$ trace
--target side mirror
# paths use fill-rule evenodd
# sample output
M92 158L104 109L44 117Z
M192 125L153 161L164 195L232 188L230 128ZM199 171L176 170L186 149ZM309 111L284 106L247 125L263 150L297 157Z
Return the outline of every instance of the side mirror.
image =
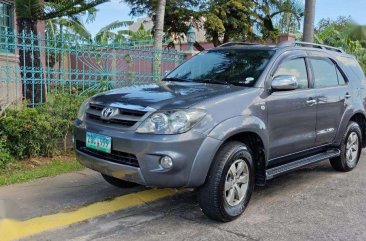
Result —
M271 86L273 90L283 91L286 90L293 90L297 89L298 85L298 83L295 76L289 75L280 75L275 77L272 79L272 83Z

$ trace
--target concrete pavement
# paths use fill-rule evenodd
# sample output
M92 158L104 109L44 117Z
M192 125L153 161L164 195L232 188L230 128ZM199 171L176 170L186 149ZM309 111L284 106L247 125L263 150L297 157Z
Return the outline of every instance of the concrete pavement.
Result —
M24 239L28 240L161 240L341 240L366 240L366 188L366 156L363 155L358 166L354 171L347 173L340 173L333 170L327 161L311 166L273 180L266 187L256 188L249 206L243 216L230 223L217 223L206 218L201 212L196 201L194 192L187 192L167 197L162 200L146 203L132 208L120 210L54 230L50 230ZM5 216L22 220L26 220L52 213L70 211L95 202L143 191L142 187L130 190L117 189L106 184L99 175L91 171L84 171L80 173L67 174L54 178L42 179L31 183L15 185L0 189L0 199L6 199L5 204L16 199L16 205L7 204L6 210L13 210ZM59 188L51 188L56 183Z

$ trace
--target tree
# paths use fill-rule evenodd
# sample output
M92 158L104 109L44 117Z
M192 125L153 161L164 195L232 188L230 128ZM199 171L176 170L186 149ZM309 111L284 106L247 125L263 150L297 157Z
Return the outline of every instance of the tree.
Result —
M62 37L64 33L64 29L68 34L78 35L77 36L82 38L82 40L87 41L91 41L91 35L84 25L83 21L81 17L86 15L85 23L89 23L94 21L96 16L97 9L93 7L87 10L75 15L58 17L46 20L46 35L52 39L58 36Z
M204 28L206 31L206 37L216 46L229 41L237 40L241 40L245 41L249 39L254 39L253 24L255 19L253 19L255 3L249 0L211 0L202 5L201 8L203 11L204 17L206 20L204 23Z
M304 5L302 1L300 0L282 0L280 1L275 1L275 5L276 4L279 11L275 11L272 15L273 24L280 34L281 33L298 33L300 29L302 20L304 15Z
M191 0L172 0L167 2L164 28L167 34L175 40L184 39L187 31L190 24L199 29L204 29L206 32L206 38L216 46L223 43L236 40L241 41L266 40L270 38L274 39L279 31L276 27L276 18L284 14L291 16L291 20L299 25L303 16L303 12L301 4L293 5L288 3L294 3L298 1L294 0L280 0L282 1L273 0L206 0L197 1ZM135 16L145 13L154 18L157 0L146 1L140 0L124 0L132 7L131 14ZM194 46L203 50L197 42Z
M40 52L37 48L31 49L25 47L30 45L39 46L37 28L38 21L46 20L63 17L64 16L73 16L110 0L27 0L14 0L15 6L17 27L19 35L24 37L19 38L20 45L19 54L20 60L25 60L20 62L21 76L25 84L23 91L23 95L33 103L45 102L45 88L43 79L43 75L41 63Z
M340 16L336 20L326 19L322 19L319 23L315 29L315 40L319 43L342 48L348 53L353 54L358 60L362 67L365 72L366 70L366 41L365 30L366 26L360 25L355 24L350 17L344 17Z
M124 32L122 32L118 31L116 34L115 30L117 30L121 28L126 27L132 24L134 22L130 21L119 21L117 20L105 26L101 29L100 29L96 35L95 39L97 43L103 44L114 43L124 41L126 40Z
M279 1L275 0L260 0L256 2L256 6L254 11L254 15L256 18L256 23L261 33L260 37L262 41L270 40L275 41L278 36L279 32L295 32L299 28L303 14L303 4L296 0L283 0Z
M179 41L185 39L185 35L188 30L189 25L192 24L197 28L201 28L202 22L199 20L202 15L198 10L199 4L203 1L195 0L170 0L166 1L164 22L164 26L165 38L169 38L173 40L177 40ZM146 14L151 18L154 23L156 22L157 12L157 0L124 0L131 8L130 14L134 16L138 16ZM152 31L154 34L155 25Z
M316 0L306 0L305 3L305 16L304 21L303 40L305 42L313 42L314 40L314 28L315 10L315 6Z
M162 50L163 37L164 33L164 22L165 12L166 0L158 0L158 4L156 14L155 24L154 35L154 48L158 50Z
M122 30L118 31L118 34L121 35L127 36L128 40L132 42L141 42L142 44L149 43L153 43L153 36L151 30L145 30L145 28L143 23L141 23L137 31L126 30Z

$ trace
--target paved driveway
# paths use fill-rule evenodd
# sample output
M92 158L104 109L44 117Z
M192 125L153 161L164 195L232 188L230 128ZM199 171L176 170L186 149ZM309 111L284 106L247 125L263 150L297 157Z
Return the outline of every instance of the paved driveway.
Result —
M0 223L5 229L0 229L0 235L8 231L13 219L17 220L15 232L20 237L23 229L32 224L43 232L24 239L27 240L176 240L292 240L366 240L366 157L364 153L357 169L348 173L339 173L334 171L326 161L273 180L265 187L256 189L248 208L243 216L230 223L217 223L206 218L201 212L196 201L194 192L186 191L176 193L172 190L147 190L141 187L128 190L115 188L103 182L98 174L88 170L59 176L55 178L46 178L30 183L0 188L0 199L2 199L2 215L8 222ZM52 226L51 222L61 224ZM65 226L65 220L70 222ZM83 217L77 221L77 217Z

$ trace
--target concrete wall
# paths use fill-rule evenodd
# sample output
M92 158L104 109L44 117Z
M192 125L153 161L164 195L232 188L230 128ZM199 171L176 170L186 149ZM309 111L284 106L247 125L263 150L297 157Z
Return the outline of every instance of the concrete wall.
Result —
M14 50L16 54L10 53L5 53L0 52L0 113L7 107L11 104L17 101L21 101L23 98L22 86L22 82L20 74L19 61L19 57L17 54L17 50ZM45 44L43 40L40 43L42 51L41 50L42 66L44 69L46 68L45 63L45 53L44 48ZM44 35L45 31L45 26L44 22L39 22L37 28L38 34ZM16 15L14 10L13 19L14 29L14 33L17 33ZM8 3L13 4L13 1L8 1L0 0L0 2Z
M22 101L22 88L20 75L19 68L18 56L13 54L5 53L0 53L0 109L0 113L7 107L11 104L18 101Z

